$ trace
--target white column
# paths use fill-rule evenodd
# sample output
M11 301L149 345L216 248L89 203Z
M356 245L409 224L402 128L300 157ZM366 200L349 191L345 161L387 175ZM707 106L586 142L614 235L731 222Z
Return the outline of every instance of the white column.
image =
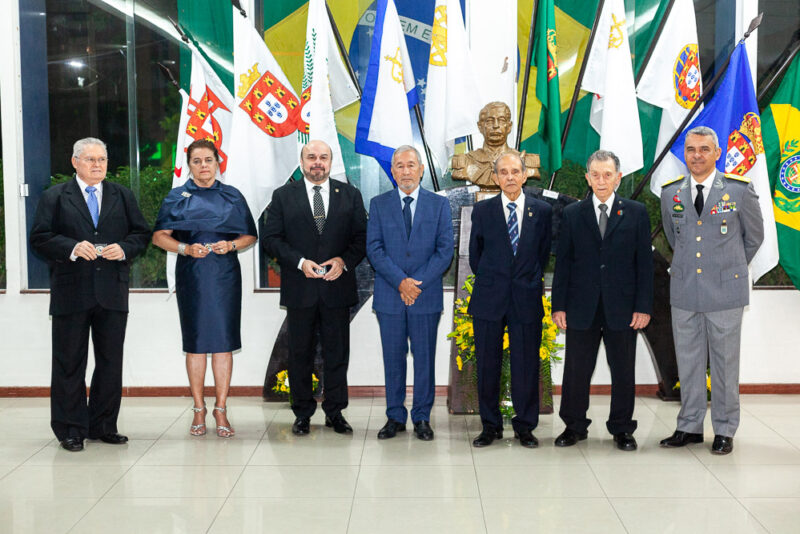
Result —
M3 179L4 194L7 294L17 294L27 286L27 251L25 241L25 203L20 191L24 181L22 105L21 85L19 11L18 1L7 2L4 10L5 16L0 18L0 49L5 51L0 57L0 97L2 101Z

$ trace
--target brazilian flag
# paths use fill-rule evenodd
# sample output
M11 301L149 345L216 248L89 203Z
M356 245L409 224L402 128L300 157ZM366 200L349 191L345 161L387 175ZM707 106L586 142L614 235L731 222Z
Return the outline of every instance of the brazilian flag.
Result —
M560 95L557 56L557 37L555 23L554 0L539 0L535 24L535 42L533 54L533 63L537 67L536 94L542 106L539 128L543 142L548 146L547 158L543 158L543 169L550 173L561 168L561 146Z
M773 202L779 245L780 263L792 281L796 288L800 289L800 53L794 59L772 99L761 114L763 135L771 188L773 192Z

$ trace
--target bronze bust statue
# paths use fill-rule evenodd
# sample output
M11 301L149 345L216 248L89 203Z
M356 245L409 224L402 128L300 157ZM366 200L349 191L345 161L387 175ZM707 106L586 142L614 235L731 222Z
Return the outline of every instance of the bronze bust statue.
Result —
M482 190L495 190L499 189L491 178L493 162L501 155L507 153L519 153L525 162L527 178L539 178L540 159L538 155L521 153L508 146L507 139L512 127L511 113L509 108L505 103L497 101L488 104L481 109L477 125L484 138L484 147L462 154L457 154L452 157L452 179L457 180L468 180L473 183L480 186Z

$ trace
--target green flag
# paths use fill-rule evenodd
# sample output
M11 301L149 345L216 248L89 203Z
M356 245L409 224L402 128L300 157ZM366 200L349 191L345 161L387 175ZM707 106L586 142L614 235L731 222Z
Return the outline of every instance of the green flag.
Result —
M763 136L773 198L774 211L779 245L780 263L796 287L800 290L800 53L794 59L772 99L762 114Z
M542 105L539 126L539 131L548 151L548 156L546 168L551 172L560 169L562 162L561 145L560 98L557 56L557 44L554 7L554 0L539 0L535 24L535 38L533 62L537 69L536 94Z

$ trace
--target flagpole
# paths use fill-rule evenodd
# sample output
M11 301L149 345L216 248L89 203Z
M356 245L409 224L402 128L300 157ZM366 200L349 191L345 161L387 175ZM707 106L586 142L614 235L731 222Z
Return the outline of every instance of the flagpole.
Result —
M431 176L433 188L437 193L440 189L438 178L433 162L432 155L425 137L423 119L419 104L418 102L414 107L416 117L418 124L420 134L429 168Z
M710 96L713 88L727 70L731 57L738 46L743 44L749 36L760 24L763 17L763 12L752 20L747 31L729 54L722 66L711 81L708 86L704 87L702 95L675 131L670 139L663 148L660 154L655 160L645 176L635 189L630 198L635 199L639 196L659 165L669 152L675 141L679 138L683 131L700 109L702 105Z
M640 67L635 79L634 86L637 87L650 60L660 37L663 31L675 2L675 0L669 0L658 26Z
M562 134L561 145L562 155L565 148L568 135L571 125L580 91L581 84L587 67L588 60L593 44L597 32L599 19L604 5L604 0L599 0L594 21L587 44L577 80L573 93L567 118ZM552 190L558 171L557 170L552 173L548 189Z
M780 67L766 83L760 92L757 98L758 101L762 100L776 82L788 68L794 58L800 51L800 41L798 41L794 47L794 49L790 51L787 57Z
M517 125L517 131L515 147L519 152L522 137L525 111L526 109L527 97L534 43L534 34L536 17L539 3L539 0L535 0L533 4L531 22L529 33L529 40L527 52L526 62L520 106Z
M157 65L164 75L168 80L170 84L174 86L175 88L180 89L180 85L174 77L170 69L160 62L158 62Z
M334 19L331 11L326 1L324 1L329 20L338 48L347 68L348 72L355 87L358 93L359 99L362 99L362 90L354 70L340 33Z

